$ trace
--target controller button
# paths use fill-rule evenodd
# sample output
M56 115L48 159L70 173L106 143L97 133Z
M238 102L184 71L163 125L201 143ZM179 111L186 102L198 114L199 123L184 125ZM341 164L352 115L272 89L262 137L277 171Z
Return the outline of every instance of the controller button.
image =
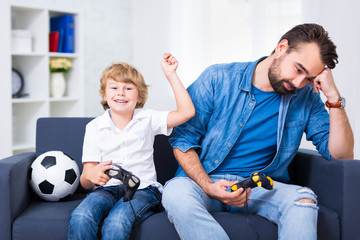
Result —
M233 185L231 188L231 190L236 191L238 189L237 185Z
M253 176L252 179L254 182L260 181L259 180L259 176L255 175L257 176Z
M260 181L258 182L257 183L258 187L261 187L262 186L262 182Z
M273 181L270 177L267 176L267 178L270 182L270 185L273 187L274 186Z

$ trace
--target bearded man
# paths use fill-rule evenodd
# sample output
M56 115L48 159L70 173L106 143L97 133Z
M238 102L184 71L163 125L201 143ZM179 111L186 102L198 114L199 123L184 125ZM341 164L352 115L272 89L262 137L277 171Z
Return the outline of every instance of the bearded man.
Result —
M315 24L303 24L294 27L283 36L270 56L262 58L254 62L219 64L208 67L188 89L196 110L195 116L187 122L175 128L175 135L170 141L174 150L174 154L180 165L175 177L166 184L163 194L163 204L181 239L229 239L225 231L209 212L220 211L243 211L244 204L248 202L248 212L262 216L277 224L279 239L316 239L318 207L315 193L310 189L285 183L289 180L287 168L297 152L304 132L308 140L313 142L319 152L330 161L353 158L354 138L345 110L345 100L336 87L331 70L338 64L336 47L322 26ZM263 188L245 189L241 188L232 192L228 189L239 181L249 177L256 172L269 176L275 180L273 190L269 191ZM320 97L320 90L325 95L328 112Z

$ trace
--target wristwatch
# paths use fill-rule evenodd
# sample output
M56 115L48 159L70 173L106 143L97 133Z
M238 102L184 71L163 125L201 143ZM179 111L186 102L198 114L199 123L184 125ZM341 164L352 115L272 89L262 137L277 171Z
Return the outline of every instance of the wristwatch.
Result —
M341 97L340 96L339 102L335 103L331 103L327 101L326 101L325 105L329 108L344 108L346 104L345 98Z

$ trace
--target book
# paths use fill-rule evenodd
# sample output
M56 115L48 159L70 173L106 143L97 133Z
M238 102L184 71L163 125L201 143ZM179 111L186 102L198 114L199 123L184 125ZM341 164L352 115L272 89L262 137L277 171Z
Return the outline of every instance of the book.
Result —
M74 53L75 48L74 43L74 20L73 15L69 14L50 18L50 31L58 31L59 33L59 41L58 52L70 53Z
M63 51L64 35L64 30L65 29L61 28L58 30L59 34L59 40L57 52L65 52Z
M54 31L49 33L49 52L56 52L58 51L59 41L59 33L58 31Z

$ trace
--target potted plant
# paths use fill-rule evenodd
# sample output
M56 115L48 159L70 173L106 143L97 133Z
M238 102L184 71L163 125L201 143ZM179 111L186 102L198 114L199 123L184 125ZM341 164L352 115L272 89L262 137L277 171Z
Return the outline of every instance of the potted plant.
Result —
M50 74L50 90L51 96L57 98L65 96L66 86L65 73L71 69L72 63L70 59L66 58L51 58L49 62Z

